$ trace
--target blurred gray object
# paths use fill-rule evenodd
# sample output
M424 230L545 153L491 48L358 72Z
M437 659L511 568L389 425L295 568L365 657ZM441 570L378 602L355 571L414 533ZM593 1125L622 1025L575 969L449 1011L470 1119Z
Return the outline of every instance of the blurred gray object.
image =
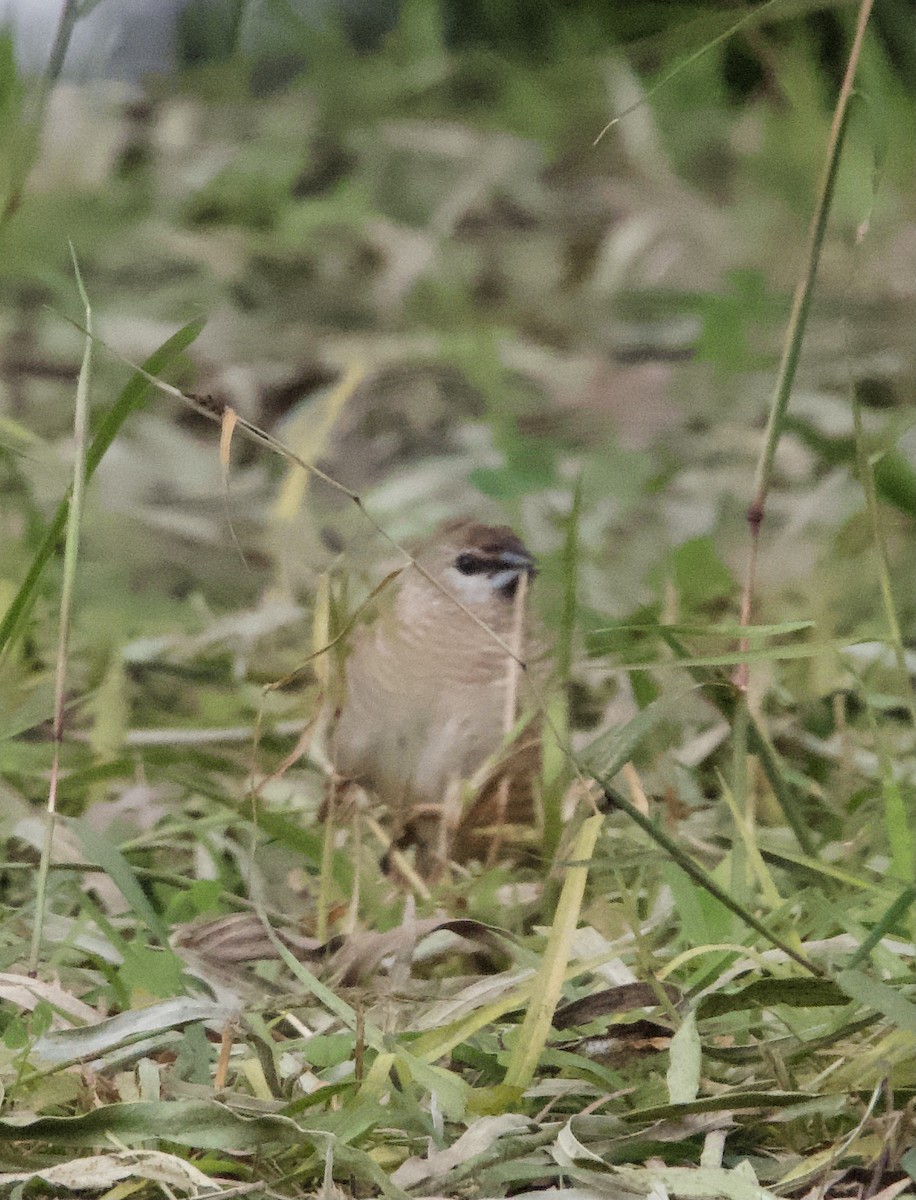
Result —
M184 65L223 60L235 55L253 59L281 57L307 63L311 32L336 25L358 48L370 48L395 23L399 0L285 0L281 5L272 0L94 0L82 0L64 63L63 77L78 81L101 78L137 81L148 74L167 74ZM0 28L12 29L18 66L24 74L38 74L46 68L65 0L0 0Z
M77 19L64 63L63 75L69 79L110 78L136 80L146 73L172 71L176 62L176 29L179 15L188 0L100 0ZM18 65L24 74L40 74L46 68L64 5L62 0L0 0L0 26L12 29Z

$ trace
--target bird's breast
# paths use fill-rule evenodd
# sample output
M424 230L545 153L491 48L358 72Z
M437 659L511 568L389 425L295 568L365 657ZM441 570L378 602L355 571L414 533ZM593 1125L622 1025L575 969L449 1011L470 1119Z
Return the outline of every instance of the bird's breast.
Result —
M354 642L346 664L346 701L340 716L335 739L336 767L341 774L362 779L393 807L441 800L451 780L468 778L501 744L507 661L505 651L463 614L444 630L441 623L420 618L404 621L402 611L396 620L365 629Z

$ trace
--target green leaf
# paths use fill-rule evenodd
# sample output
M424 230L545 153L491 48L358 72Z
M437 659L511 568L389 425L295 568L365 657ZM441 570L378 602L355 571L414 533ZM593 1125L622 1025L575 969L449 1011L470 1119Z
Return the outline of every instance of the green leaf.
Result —
M704 996L698 1007L698 1017L703 1020L736 1011L783 1005L798 1007L840 1006L848 1003L848 996L837 984L828 979L804 978L770 978L757 980L734 992L718 992Z
M910 461L896 449L891 449L881 456L875 464L873 470L875 486L882 499L894 505L909 517L916 511L916 473Z
M698 537L685 542L676 549L673 556L674 578L683 604L691 608L697 608L711 601L730 595L734 587L734 581L730 572L717 555L711 539L707 537Z
M183 992L183 963L169 948L151 947L138 937L129 943L124 949L124 960L120 968L120 974L130 992L141 991L160 998L167 998Z
M867 959L885 935L891 932L907 911L916 902L916 887L907 886L885 911L881 917L874 925L867 936L862 942L848 963L849 968L854 968Z
M509 500L545 489L553 483L556 473L555 463L557 447L546 439L516 437L507 449L505 466L498 468L480 468L470 473L470 482L485 495L499 500Z
M674 863L666 863L663 868L664 879L672 890L679 919L680 931L685 942L689 945L710 945L731 941L734 933L733 924L729 911L718 899L696 884L684 870Z
M17 707L3 708L0 712L0 741L9 740L53 717L54 709L54 684L52 679L40 681L32 687L25 700Z
M127 1011L89 1025L50 1031L35 1042L32 1052L39 1061L53 1065L98 1058L125 1045L183 1027L194 1022L210 1021L226 1024L238 1016L236 1007L227 1003L187 996L182 996Z
M89 743L95 754L102 760L109 760L117 756L122 747L127 730L130 710L128 701L126 668L120 653L112 653L100 685L90 698L85 708L86 715L90 718Z
M880 1012L902 1030L916 1036L916 1006L906 999L901 992L880 981L874 979L857 970L847 969L837 973L836 982L847 996L861 1004Z
M354 1050L354 1035L349 1033L341 1033L315 1036L307 1041L302 1052L303 1057L306 1061L319 1068L323 1068L336 1066L352 1057Z
M627 662L619 664L617 669L631 671L719 666L725 666L741 663L774 662L784 660L798 660L835 654L855 647L858 643L842 638L784 646L767 646L743 651L735 649L725 653L682 657L675 661L662 659L649 661ZM869 644L877 640L869 638Z
M882 772L882 794L884 802L884 811L891 861L889 874L903 883L912 878L913 864L916 853L910 815L900 787L893 773L891 765L887 763Z
M814 628L816 623L811 620L793 620L784 622L743 626L736 622L719 622L706 624L686 623L653 623L633 624L623 623L594 628L589 631L590 635L618 633L653 635L663 631L681 637L719 637L730 639L745 637L752 641L759 638L783 636Z
M317 1145L310 1135L290 1119L275 1115L244 1118L225 1105L212 1101L169 1101L108 1104L78 1117L47 1117L23 1120L13 1117L0 1119L0 1141L47 1142L74 1145L107 1144L112 1137L133 1143L161 1138L195 1148L235 1151L251 1151L271 1143ZM323 1146L325 1138L320 1138L317 1143Z
M435 1096L442 1112L447 1119L454 1121L463 1120L467 1108L469 1086L460 1076L443 1068L431 1065L402 1049L397 1052L395 1059L396 1066L401 1070L405 1070L412 1079L431 1095Z
M734 1090L710 1097L704 1097L683 1103L659 1105L621 1112L621 1118L629 1124L638 1124L671 1119L679 1120L685 1116L700 1113L757 1109L765 1111L776 1108L789 1108L818 1098L811 1094L799 1091L791 1092L760 1090Z
M119 849L103 834L94 829L84 821L74 818L69 820L68 824L78 836L87 859L103 868L121 892L136 916L145 923L151 934L165 945L168 939L168 930L165 924L148 899L131 866Z
M685 697L700 687L696 687L655 700L624 725L607 731L596 738L578 757L590 772L605 779L610 779L630 760L645 738L660 724L682 711Z
M522 1023L515 1032L504 1082L507 1087L524 1089L529 1086L535 1072L539 1056L547 1040L563 982L581 909L585 886L596 840L603 822L601 814L586 818L571 850L571 859L566 868L562 890L539 969L531 1002Z
M208 912L218 912L223 889L222 884L217 880L200 879L194 881L186 888L173 892L168 898L165 909L164 920L170 926L178 923L190 921Z

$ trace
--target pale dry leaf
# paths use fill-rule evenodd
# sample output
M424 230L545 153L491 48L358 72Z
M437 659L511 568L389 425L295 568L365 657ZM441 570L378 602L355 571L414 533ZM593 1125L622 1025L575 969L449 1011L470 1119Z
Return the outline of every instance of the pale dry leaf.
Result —
M498 1116L488 1116L479 1118L450 1146L440 1151L433 1150L425 1157L415 1156L405 1161L391 1176L392 1183L403 1189L413 1187L424 1179L440 1180L456 1167L488 1150L498 1139L508 1134L521 1132L529 1128L530 1123L527 1119L516 1114L505 1114Z
M215 1001L186 996L178 997L126 1012L76 1028L47 1034L37 1040L33 1048L33 1054L42 1061L53 1064L70 1060L93 1058L126 1042L134 1043L139 1036L159 1033L199 1021L215 1022L220 1028L234 1020L238 1014L234 1008Z
M0 1184L25 1183L38 1180L50 1185L80 1192L87 1190L100 1191L126 1180L151 1180L179 1189L194 1196L218 1194L222 1190L214 1179L180 1157L155 1150L147 1151L137 1150L107 1155L91 1155L29 1172L0 1175Z
M418 1019L415 1028L419 1030L435 1029L458 1020L488 1005L502 1001L507 994L523 987L532 977L533 969L525 968L482 978L462 989L459 993L438 1002Z
M14 973L0 973L0 998L9 1002L23 1011L32 1011L39 1002L45 1001L55 1010L51 1025L51 1029L61 1029L69 1027L61 1014L65 1014L75 1022L92 1024L98 1020L98 1012L66 991L58 984Z

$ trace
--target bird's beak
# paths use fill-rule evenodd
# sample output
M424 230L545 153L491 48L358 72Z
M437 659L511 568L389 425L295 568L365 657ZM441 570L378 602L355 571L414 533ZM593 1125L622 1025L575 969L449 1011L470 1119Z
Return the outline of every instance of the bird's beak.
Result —
M505 551L499 555L500 569L492 575L492 584L495 590L508 595L514 595L519 580L523 574L527 575L530 581L537 573L537 566L536 561L528 552Z
M506 568L514 571L519 574L525 572L531 576L537 575L537 563L534 557L527 552L505 551L500 556L501 563L505 564Z

